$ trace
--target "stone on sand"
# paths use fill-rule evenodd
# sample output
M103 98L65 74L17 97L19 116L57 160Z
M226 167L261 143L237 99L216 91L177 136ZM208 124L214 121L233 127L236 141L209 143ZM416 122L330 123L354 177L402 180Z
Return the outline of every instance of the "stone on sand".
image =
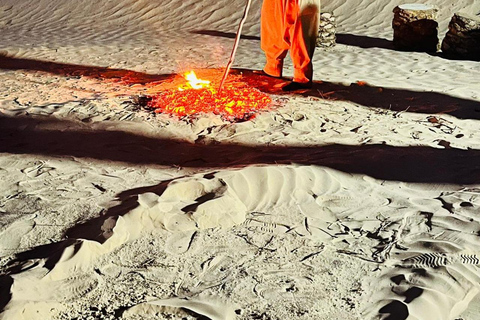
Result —
M416 4L407 4L403 5L400 5L394 8L394 18L392 24L394 31L394 36L393 43L395 48L399 50L429 52L436 52L438 49L438 24L436 20L438 9L432 5Z
M476 60L480 60L480 17L465 13L455 13L449 24L448 31L442 43L442 51L448 56Z

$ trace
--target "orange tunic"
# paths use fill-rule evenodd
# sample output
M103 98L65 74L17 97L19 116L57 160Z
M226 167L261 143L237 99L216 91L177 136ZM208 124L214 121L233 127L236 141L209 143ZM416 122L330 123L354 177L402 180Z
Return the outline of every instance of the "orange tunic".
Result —
M289 50L294 68L294 74L293 81L303 83L312 81L313 77L312 59L315 47L315 44L318 33L318 29L320 6L320 0L264 0L261 15L261 47L266 56L266 64L264 70L267 74L278 77L282 76L283 61Z

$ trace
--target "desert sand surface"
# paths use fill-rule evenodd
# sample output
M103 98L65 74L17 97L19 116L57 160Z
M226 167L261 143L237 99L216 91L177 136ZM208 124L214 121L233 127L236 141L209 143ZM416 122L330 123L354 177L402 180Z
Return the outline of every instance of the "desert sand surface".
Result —
M408 52L393 50L393 7L413 1L376 0L326 1L321 8L337 16L337 46L314 52L314 88L287 94L278 89L294 74L288 59L283 80L269 78L251 72L262 69L265 59L259 45L261 0L253 0L229 79L258 89L272 97L272 107L244 121L233 121L212 113L183 118L150 111L139 104L140 97L158 94L183 82L182 73L190 70L217 85L228 61L239 22L243 14L245 0L117 0L0 0L0 319L146 319L277 320L302 319L479 320L480 310L480 61L446 59L441 53ZM438 6L439 39L443 38L454 12L480 13L480 2L476 0L417 1Z

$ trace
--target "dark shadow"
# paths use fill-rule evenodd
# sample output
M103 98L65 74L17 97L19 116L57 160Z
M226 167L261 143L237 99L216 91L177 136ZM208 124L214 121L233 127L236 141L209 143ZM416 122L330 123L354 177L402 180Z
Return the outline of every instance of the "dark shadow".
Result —
M445 94L434 92L420 92L402 89L384 88L367 85L361 85L354 83L349 86L345 86L333 83L324 82L322 83L316 83L311 90L301 95L304 96L315 96L320 98L325 97L324 93L333 93L327 97L330 99L349 101L365 106L385 109L400 112L408 112L432 114L449 114L459 119L480 119L480 102L451 96Z
M65 236L71 239L84 239L97 241L102 243L111 236L118 216L122 216L124 215L138 206L137 198L139 194L150 192L154 193L160 196L172 180L166 180L157 185L137 188L125 191L116 196L121 203L120 204L111 208L104 212L98 217L89 220L83 223L78 223L66 232Z
M409 314L408 308L405 304L400 301L394 300L380 309L379 312L381 314L388 314L388 316L386 317L382 317L382 319L389 320L404 320L408 318Z
M7 275L0 275L0 312L2 312L3 311L5 307L11 299L11 288L13 284L13 278Z
M324 166L350 173L365 174L378 179L412 182L469 184L480 183L480 150L439 149L427 147L394 147L386 145L362 145L358 146L346 145L308 146L247 146L231 144L193 144L189 142L148 137L133 133L111 130L98 130L88 124L66 120L26 117L10 117L0 116L0 152L15 154L34 154L48 156L69 156L127 163L204 168L238 167L257 164L286 164L293 163Z
M388 88L377 87L362 83L354 83L347 85L329 82L314 82L312 88L295 92L296 94L307 97L316 97L322 99L349 101L365 106L385 109L399 112L401 111L431 114L449 114L461 119L480 119L480 101L470 100L451 96L446 94L434 92L425 92L402 89ZM241 72L245 82L265 92L275 94L285 94L290 95L293 93L283 93L279 87L286 79L278 79L254 74L252 70L244 69L237 69L232 72Z
M205 35L217 37L222 37L226 38L235 39L236 37L236 33L227 32L223 32L214 30L193 30L195 31L191 31L191 33L203 35ZM261 37L257 36L241 35L241 39L248 40L254 40L259 41Z
M372 37L360 35L337 33L336 36L336 43L351 46L356 46L362 48L380 48L384 49L395 50L392 41L385 39Z
M336 43L350 46L354 46L365 49L374 48L378 48L406 52L419 52L427 54L435 57L442 58L446 60L467 61L480 61L480 57L478 54L464 55L459 54L447 53L441 51L437 52L433 52L429 50L417 50L413 49L409 50L403 50L395 48L393 41L382 38L370 37L371 36L360 35L341 33L336 33ZM442 45L442 39L439 39L439 44Z
M65 233L65 236L71 239L84 239L97 241L101 244L113 234L113 228L115 227L117 218L124 215L138 206L137 195L123 199L122 204L111 208L104 212L99 216L84 222L77 223Z
M78 252L81 246L82 242L76 239L69 239L58 242L42 245L21 253L15 255L16 259L7 265L7 274L16 274L34 268L38 266L37 259L46 259L44 267L51 271L61 257L66 247L74 246L74 253Z
M412 287L405 291L402 295L406 297L403 303L400 301L394 300L389 303L380 309L379 312L381 314L388 314L388 316L381 319L398 320L404 320L408 318L409 314L408 308L407 304L420 297L424 290L420 288L416 287Z
M173 77L172 75L155 75L128 70L118 69L114 69L106 67L90 66L71 64L49 61L44 61L25 58L17 58L1 55L0 56L0 70L17 70L38 71L45 72L66 77L88 77L102 79L107 79L121 82L127 85L140 84L155 82L164 81Z
M412 287L405 291L403 295L406 297L404 301L406 304L410 303L421 296L424 290L422 288L416 287Z
M459 61L479 61L480 63L480 54L465 55L465 56L458 54L449 53L441 52L437 52L435 53L429 53L430 55L448 60Z
M398 276L394 276L390 278L391 281L398 285L399 285L404 281L406 281L406 279L404 275L396 275Z

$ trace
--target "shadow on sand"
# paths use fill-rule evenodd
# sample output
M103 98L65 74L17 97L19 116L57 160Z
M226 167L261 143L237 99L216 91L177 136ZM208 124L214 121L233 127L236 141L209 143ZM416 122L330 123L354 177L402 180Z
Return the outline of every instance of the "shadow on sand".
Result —
M378 179L425 183L476 184L480 183L480 150L435 149L427 147L394 147L383 145L370 145L356 146L342 145L312 146L246 146L231 144L194 144L189 142L160 139L122 131L100 130L86 124L67 120L39 117L10 117L0 116L0 153L17 154L34 154L47 157L69 156L119 162L130 164L152 164L166 166L177 166L203 168L210 172L220 168L235 167L262 164L277 165L284 164L319 165L350 173L365 174ZM46 259L45 267L51 270L58 262L65 248L73 246L75 251L79 250L83 243L77 239L85 239L103 242L110 236L117 217L125 214L137 206L137 197L139 193L152 192L161 195L170 181L164 181L156 185L132 189L119 194L118 198L121 202L118 206L111 208L98 217L70 228L65 235L67 240L56 243L43 245L21 253L7 266L6 275L0 275L0 292L8 293L13 284L12 275L33 267L38 259ZM7 305L12 296L6 294L0 300L0 310Z
M235 39L236 37L236 33L228 32L224 32L213 30L196 30L190 32L194 34L206 35L210 36L227 38L231 39ZM259 42L260 38L259 36L241 35L241 39L248 40L255 40Z
M3 55L0 55L0 70L16 70L39 71L66 77L86 77L121 81L127 85L136 84L144 84L152 82L164 81L171 78L173 75L155 75L123 69L114 69L106 67L90 66L63 63L59 62L47 61L23 58L16 58Z
M362 83L353 83L348 85L330 82L317 82L315 81L312 88L295 92L295 94L307 97L310 96L324 99L348 101L364 106L379 108L400 112L409 112L431 114L449 114L460 119L480 119L480 101L478 101L455 97L446 94L434 92L425 92L402 89L377 87ZM254 74L252 70L244 69L237 69L232 72L241 72L245 81L250 85L256 87L260 90L269 93L291 95L292 93L284 93L279 88L280 84L286 81L283 79L278 79Z
M10 117L0 116L0 152L14 154L35 154L45 156L70 156L136 164L153 164L165 166L174 166L208 168L238 167L257 164L287 164L292 163L324 166L350 173L365 174L378 179L428 183L446 183L467 184L480 183L480 150L436 149L428 147L394 147L386 145L369 145L357 146L345 145L309 146L247 146L231 144L194 144L184 141L160 139L122 131L99 130L87 124L66 120L25 117Z
M354 83L347 85L329 82L314 82L312 89L300 91L295 93L304 96L312 96L324 99L350 101L364 106L380 108L396 111L432 114L449 114L461 119L480 119L480 101L471 100L450 96L446 94L434 92L424 92L401 89L376 87L365 84ZM113 69L103 67L87 66L9 57L0 55L0 70L17 70L40 71L67 77L82 76L117 81L127 85L171 81L178 75L174 74L153 75L129 70ZM241 74L244 82L267 93L291 95L293 93L283 93L278 87L288 79L277 79L253 73L250 69L232 69L231 73Z
M386 39L380 38L371 37L362 35L349 34L345 33L336 33L336 42L343 45L354 46L367 49L368 48L379 48L384 49L395 50L392 41Z

